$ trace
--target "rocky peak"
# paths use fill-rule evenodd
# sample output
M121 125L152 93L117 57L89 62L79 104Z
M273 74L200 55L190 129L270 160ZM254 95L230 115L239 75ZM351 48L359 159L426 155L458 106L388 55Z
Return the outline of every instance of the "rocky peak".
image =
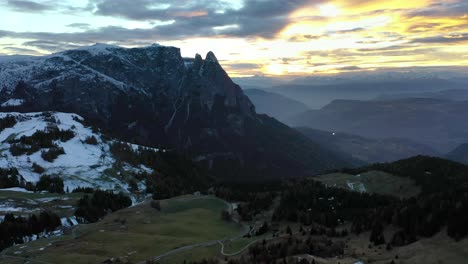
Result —
M243 91L238 85L234 83L219 63L219 62L214 53L210 51L206 55L205 60L202 60L201 56L197 54L195 60L193 69L195 73L197 73L202 82L202 86L201 93L206 103L210 109L213 104L216 97L220 97L224 99L224 105L232 109L236 109L244 114L250 115L255 114L253 105L248 97L244 95Z
M212 51L209 51L206 56L205 60L206 62L210 62L219 63L218 60L215 55Z

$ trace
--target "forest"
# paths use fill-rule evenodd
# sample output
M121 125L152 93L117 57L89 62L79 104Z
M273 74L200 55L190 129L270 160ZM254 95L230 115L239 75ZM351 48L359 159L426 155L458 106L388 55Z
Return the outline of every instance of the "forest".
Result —
M125 162L138 167L142 164L154 170L153 174L146 174L136 175L138 180L144 180L147 188L146 193L153 193L153 199L165 199L184 194L191 194L198 191L202 192L206 192L212 182L212 178L204 167L196 163L187 155L170 151L158 151L150 148L140 147L136 150L129 144L117 142L111 145L110 151L116 159L118 164Z
M121 209L126 208L132 205L131 199L127 196L121 193L116 194L110 191L95 190L91 195L87 194L82 198L78 202L77 208L75 212L75 215L80 222L87 223L92 223L96 222L109 213L114 212Z
M44 232L49 232L54 231L57 227L61 226L61 221L58 215L48 211L44 211L37 215L33 214L27 218L21 217L17 217L12 214L6 214L3 221L0 224L0 251L15 244L19 244L24 243L26 239Z

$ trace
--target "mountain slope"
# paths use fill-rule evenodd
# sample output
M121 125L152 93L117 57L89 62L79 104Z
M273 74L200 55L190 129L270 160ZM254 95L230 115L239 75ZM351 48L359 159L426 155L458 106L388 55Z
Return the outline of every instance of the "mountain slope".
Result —
M248 96L255 106L257 113L261 113L266 114L279 120L283 122L287 122L287 120L293 116L308 110L307 106L300 102L286 97L276 93L269 92L259 89L245 89L244 93Z
M155 45L145 48L128 49L99 44L91 47L67 51L44 57L11 59L0 64L1 102L10 102L1 107L2 111L60 111L76 113L86 118L116 137L140 144L173 149L190 154L200 161L204 161L218 176L227 177L231 180L293 176L339 167L351 163L330 153L278 121L256 114L254 106L238 85L234 84L211 51L203 60L199 54L193 59L183 59L178 48ZM232 166L236 171L225 170Z
M319 144L324 148L337 151L351 156L356 159L361 160L367 163L371 163L390 162L418 155L437 155L436 151L424 145L413 142L409 140L401 139L370 139L346 133L321 131L305 127L300 127L296 129Z
M37 183L42 175L57 175L64 181L65 189L71 191L78 187L88 187L121 191L129 193L129 182L134 178L130 177L119 177L111 171L120 171L122 176L126 174L150 173L154 171L143 165L133 166L128 163L117 164L117 160L110 150L111 146L115 141L106 139L102 134L83 125L83 118L74 114L44 112L46 113L0 113L0 123L4 125L7 118L15 121L1 127L0 132L0 168L12 168L17 169L22 181L26 182ZM53 158L42 155L51 149L62 149L63 153ZM69 137L58 139L53 136L59 132L70 133ZM53 140L51 146L46 146L47 137ZM141 189L145 190L144 181L139 184ZM132 145L136 150L140 146ZM151 150L158 152L157 148Z

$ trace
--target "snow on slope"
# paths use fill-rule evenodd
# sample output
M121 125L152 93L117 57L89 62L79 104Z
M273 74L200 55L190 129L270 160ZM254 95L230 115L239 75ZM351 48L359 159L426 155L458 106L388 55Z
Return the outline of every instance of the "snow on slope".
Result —
M24 100L20 99L9 99L9 100L1 104L2 107L15 106L19 106L23 104L24 102Z
M77 187L89 187L128 192L128 184L109 175L106 171L112 169L115 164L115 160L109 151L111 142L104 142L101 134L95 133L90 129L77 120L84 120L76 114L60 113L52 113L49 118L43 113L0 113L0 119L10 115L15 116L17 120L15 127L7 128L0 132L0 167L5 168L16 167L25 181L36 182L40 179L40 174L34 172L31 164L36 163L45 169L45 174L59 176L64 180L65 188L72 190ZM45 161L41 156L41 150L29 155L13 156L9 150L10 146L8 140L20 138L22 136L30 136L39 130L44 130L51 125L55 125L62 130L72 130L76 136L67 142L55 141L56 144L64 149L65 154L60 156L52 162ZM133 167L128 164L124 164L120 169L131 173L148 172L152 170L143 166L137 168ZM84 142L86 138L93 136L98 140L98 145L91 145Z
M111 55L111 60L116 59L133 66L137 67L126 58L125 51L129 49L111 45L97 43L96 45L82 47L77 49L60 52L44 56L20 56L16 55L10 56L0 56L0 91L4 89L11 91L15 88L19 81L24 81L36 88L49 88L50 83L55 80L59 81L72 78L78 78L81 80L92 80L98 77L101 81L109 83L125 91L131 88L123 82L96 70L89 66L82 63L86 58L94 56L100 56ZM154 44L148 48L164 47L157 44ZM147 52L152 54L152 49L148 49Z

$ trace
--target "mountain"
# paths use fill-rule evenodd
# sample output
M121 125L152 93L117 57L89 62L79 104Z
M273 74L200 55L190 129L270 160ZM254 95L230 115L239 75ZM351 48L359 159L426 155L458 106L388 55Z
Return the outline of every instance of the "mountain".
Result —
M256 109L257 113L261 113L266 114L279 120L283 122L287 121L291 117L308 110L308 107L304 104L300 102L286 97L279 94L266 91L259 89L245 89L244 92L254 104Z
M468 100L468 89L452 89L450 90L445 90L433 92L406 93L398 94L385 94L380 96L375 99L379 100L393 100L407 98L429 98L440 99L460 101L464 101Z
M406 94L410 94L426 92L436 92L441 90L456 89L465 89L467 83L460 83L438 78L424 78L420 79L389 79L366 81L360 81L356 80L347 82L342 82L336 81L329 83L323 83L310 81L306 84L302 83L298 84L294 83L272 87L271 91L299 101L305 104L310 108L314 109L318 109L328 104L334 100L340 99L349 100L370 100L383 95L399 94L403 96Z
M93 46L58 53L42 57L17 57L9 59L3 58L0 63L1 111L19 111L23 112L46 111L59 111L79 114L110 135L130 142L187 153L208 167L218 176L230 180L284 177L313 173L351 163L322 148L296 131L267 116L256 114L254 106L238 85L232 82L211 51L204 60L198 53L194 59L182 58L179 48L154 45L149 47L128 49L109 45L98 44Z
M464 164L468 164L468 143L465 143L460 145L453 150L448 153L445 157L448 159L459 162Z
M429 155L434 156L438 153L427 146L404 139L395 139L391 138L385 139L370 139L355 135L338 132L331 132L318 130L305 127L298 127L296 129L319 144L323 147L332 151L337 151L351 156L366 163L375 163L390 162L419 155Z
M326 131L350 133L364 137L376 139L397 138L404 138L429 146L438 152L445 153L459 145L468 141L468 127L465 114L468 110L468 101L454 101L434 99L410 98L406 99L380 101L336 100L319 110L311 110L297 116L290 122L295 126L305 126Z

